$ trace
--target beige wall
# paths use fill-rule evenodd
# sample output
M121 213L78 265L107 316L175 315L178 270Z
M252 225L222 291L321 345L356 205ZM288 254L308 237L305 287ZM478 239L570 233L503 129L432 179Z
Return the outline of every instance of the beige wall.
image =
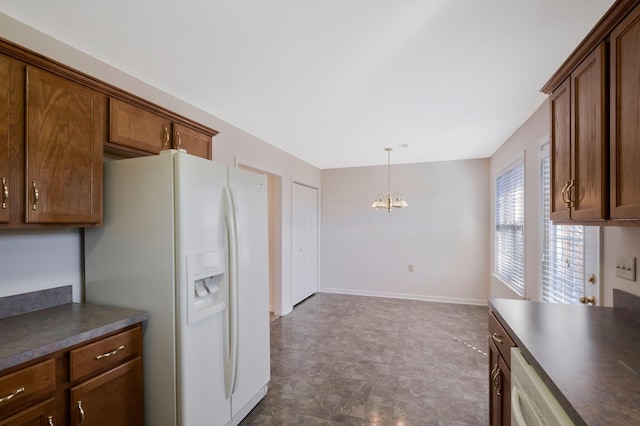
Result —
M293 180L320 187L320 170L229 124L122 72L11 18L0 13L0 37L4 38L56 60L206 125L221 132L214 138L213 157L215 161L231 165L241 164L267 172L277 177L280 187L276 189L276 194L280 199L280 204L276 209L282 224L279 237L280 262L275 266L276 280L281 283L275 294L274 307L277 314L285 314L291 311L291 187ZM77 230L46 232L21 231L8 237L4 230L0 236L0 269L12 276L12 283L0 279L0 297L25 291L31 291L32 282L38 281L43 288L67 284L74 285L74 294L78 295L82 279L82 269L77 259L81 258L81 233ZM53 263L59 261L59 257L65 258L60 267L65 269L64 278L42 282L41 276L28 266L30 261L46 270L53 267ZM24 258L26 262L14 263L5 262L6 254L14 251L14 237L20 241L17 257ZM60 244L60 248L55 254L43 253L37 248L43 244Z
M540 219L539 202L540 197L539 172L540 150L543 145L548 142L548 103L544 102L538 109L493 155L490 159L490 236L490 293L491 297L512 298L520 298L495 275L495 184L497 175L519 158L524 157L525 163L525 296L533 300L538 300L539 260L539 223Z
M391 191L399 190L409 203L409 208L393 210L390 214L384 210L374 210L369 207L378 193L387 191L387 166L382 166L323 170L321 207L322 215L321 237L322 241L321 291L409 298L440 301L484 304L488 295L489 258L488 254L489 198L488 178L489 164L487 159L475 160L391 165ZM410 263L414 269L413 273L408 271Z

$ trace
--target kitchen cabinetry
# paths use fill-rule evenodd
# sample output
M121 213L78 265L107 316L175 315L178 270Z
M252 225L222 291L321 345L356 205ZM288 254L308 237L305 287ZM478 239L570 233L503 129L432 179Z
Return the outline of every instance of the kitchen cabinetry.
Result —
M489 316L489 393L490 425L501 426L510 425L511 421L511 379L510 366L511 348L516 345L506 332L494 315L490 311Z
M22 210L20 201L24 190L23 159L22 152L24 129L24 65L9 57L0 54L0 224L6 224L12 222L20 223L23 219Z
M9 102L10 78L10 71L11 59L0 55L0 188L1 192L0 197L0 221L5 223L9 221L9 190L8 186L10 182L9 141L9 114L10 106Z
M82 380L70 389L70 404L72 424L99 425L108 417L110 425L141 425L143 416L142 405L142 335L139 327L71 351L69 355L70 369L70 380L72 384ZM135 358L125 362L130 356Z
M53 358L38 363L21 369L13 373L0 377L0 414L0 419L5 416L1 414L14 414L11 418L1 421L1 425L16 425L25 420L38 418L53 417L54 413L53 408L49 403L37 407L33 405L53 396L55 388L55 367Z
M106 98L99 93L79 84L0 54L0 226L13 228L28 225L98 225L102 219L102 144L104 139L106 116L105 112Z
M102 148L104 132L106 99L103 94L74 82L33 67L27 67L26 118L27 126L25 143L26 175L26 223L99 224L102 218Z
M618 0L613 5L541 90L550 95L551 123L551 219L558 222L571 222L606 225L640 225L640 170L637 166L640 162L640 122L636 119L640 113L640 53L640 0Z
M0 40L0 228L11 228L61 226L99 226L102 221L102 172L103 152L116 157L154 154L163 149L183 148L192 154L212 159L211 141L216 131L78 71L4 40Z
M14 426L37 425L55 426L54 417L54 401L52 397L50 399L26 409L19 413L7 419L0 422L0 426Z
M606 177L607 166L606 105L606 84L605 75L606 48L604 42L592 52L550 96L551 122L551 220L590 221L607 219L606 207L607 194Z
M611 162L610 210L612 219L640 219L640 149L640 84L640 22L640 7L636 7L622 22L613 29L610 38L610 94L611 116L610 126Z
M169 118L135 105L111 97L110 101L109 130L109 144L147 154L157 154L164 149L185 149L188 153L205 158L211 159L211 141L213 134L207 134L173 121Z
M58 425L67 424L100 425L108 419L108 424L122 426L143 424L142 326L137 326L97 340L91 343L59 351L34 365L14 368L13 372L0 377L0 426L34 424L45 425L54 424Z

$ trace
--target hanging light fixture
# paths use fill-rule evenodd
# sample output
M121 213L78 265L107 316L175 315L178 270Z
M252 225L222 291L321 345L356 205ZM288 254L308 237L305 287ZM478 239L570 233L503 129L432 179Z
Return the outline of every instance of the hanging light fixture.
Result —
M376 200L372 203L371 207L374 209L379 209L383 208L390 212L391 212L392 208L403 208L408 206L407 202L404 199L401 195L397 194L393 197L391 196L390 185L390 153L392 150L392 148L385 148L388 158L388 168L387 172L388 176L387 187L387 193L382 193L377 196Z

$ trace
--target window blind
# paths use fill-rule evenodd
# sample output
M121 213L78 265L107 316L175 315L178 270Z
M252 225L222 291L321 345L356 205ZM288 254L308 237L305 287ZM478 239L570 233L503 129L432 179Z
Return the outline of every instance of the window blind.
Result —
M541 158L541 173L542 239L542 263L541 272L542 300L547 302L562 303L579 303L579 298L584 294L584 266L585 262L584 249L584 228L581 226L553 225L550 219L550 160L548 152Z
M518 294L524 297L524 160L520 159L496 178L496 275L500 278Z

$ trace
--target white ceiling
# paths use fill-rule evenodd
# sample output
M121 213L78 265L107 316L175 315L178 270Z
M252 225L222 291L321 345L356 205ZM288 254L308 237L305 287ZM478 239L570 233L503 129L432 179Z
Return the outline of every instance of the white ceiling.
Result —
M230 123L318 167L329 168L386 164L385 146L393 147L392 164L489 157L546 99L539 90L614 1L610 0L270 0L0 0L0 11ZM399 144L409 144L407 149L397 150Z

